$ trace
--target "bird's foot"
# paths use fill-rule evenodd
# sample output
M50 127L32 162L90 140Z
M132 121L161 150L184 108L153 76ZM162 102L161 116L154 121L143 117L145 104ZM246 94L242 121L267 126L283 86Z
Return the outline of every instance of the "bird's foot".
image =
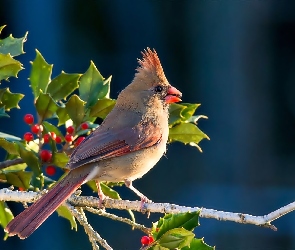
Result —
M148 213L147 214L148 219L150 215L150 211L147 210L147 203L152 203L152 200L148 199L146 196L142 196L140 197L141 199L140 211L144 214L144 213Z
M105 209L105 202L107 198L108 197L103 194L102 197L100 194L99 197L98 208L101 209Z
M151 203L152 201L148 199L148 198L135 188L134 188L132 184L132 180L126 179L125 181L125 185L130 189L136 194L140 197L141 201L140 210L142 213L147 213L147 214L149 218L150 213L146 208L146 203Z
M99 209L105 209L105 201L107 198L107 196L105 196L101 189L100 184L100 182L96 181L96 185L98 190L98 195L99 199L98 206Z

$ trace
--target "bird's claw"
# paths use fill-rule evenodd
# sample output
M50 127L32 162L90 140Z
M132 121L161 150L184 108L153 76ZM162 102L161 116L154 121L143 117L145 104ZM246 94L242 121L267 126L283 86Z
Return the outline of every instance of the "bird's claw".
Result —
M152 200L150 200L145 196L141 196L141 201L140 210L143 214L146 213L147 213L147 214L148 219L150 215L150 211L147 210L146 202L147 203L152 203Z

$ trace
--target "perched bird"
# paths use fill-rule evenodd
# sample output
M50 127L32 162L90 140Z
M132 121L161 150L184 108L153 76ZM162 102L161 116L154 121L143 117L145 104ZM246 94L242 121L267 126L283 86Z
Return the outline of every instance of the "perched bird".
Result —
M61 204L83 184L91 180L96 180L100 200L104 200L105 196L101 190L99 183L103 181L110 181L115 182L124 181L126 186L132 190L144 201L148 200L145 196L132 186L132 181L141 177L149 171L159 160L165 152L167 143L169 130L168 125L168 108L170 103L179 102L182 94L176 88L171 86L165 76L159 59L156 51L148 48L142 52L142 59L139 59L139 66L133 80L119 95L115 106L100 126L75 148L67 165L70 170L66 176L36 202L17 216L9 223L5 229L10 236L17 235L22 239L26 238L32 234Z

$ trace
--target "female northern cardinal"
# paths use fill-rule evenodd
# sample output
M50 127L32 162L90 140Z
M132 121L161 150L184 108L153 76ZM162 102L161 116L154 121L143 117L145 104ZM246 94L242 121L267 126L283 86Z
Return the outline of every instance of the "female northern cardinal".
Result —
M143 176L158 162L166 150L166 146L169 131L168 124L168 105L172 103L181 101L181 92L170 85L165 76L159 59L155 50L148 49L142 52L143 58L139 61L140 67L137 68L137 72L131 84L126 87L119 95L115 106L101 125L82 142L73 152L67 165L70 170L68 174L43 196L36 202L17 216L9 223L5 229L10 236L17 235L22 239L29 236L80 186L90 180L96 180L98 189L98 195L102 201L105 197L100 188L99 182L104 181L118 182L125 181L125 185L135 192L144 202L148 199L132 186L132 181Z

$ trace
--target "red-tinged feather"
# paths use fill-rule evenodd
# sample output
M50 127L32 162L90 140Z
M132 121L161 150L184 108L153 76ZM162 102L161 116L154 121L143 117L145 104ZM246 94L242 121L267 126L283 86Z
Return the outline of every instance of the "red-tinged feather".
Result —
M151 73L161 81L167 81L159 58L156 51L154 49L152 50L149 48L148 48L142 52L143 59L138 59L138 62L140 66L137 68L138 74L143 73L143 71L148 71Z
M116 131L112 130L112 134L109 130L104 130L103 126L100 127L81 143L72 154L68 166L71 170L82 166L86 164L121 156L139 150L150 147L157 144L161 140L162 136L162 131L155 126L151 121L147 121L136 125L135 127L128 127L122 128Z
M26 238L32 234L62 203L81 185L88 175L89 174L84 174L84 175L77 173L80 170L73 170L62 180L53 187L49 192L44 195L37 201L17 216L9 223L5 229L5 231L9 233L10 236L14 235L18 235L22 239ZM75 175L74 181L72 181L72 175ZM78 174L79 178L76 178Z

